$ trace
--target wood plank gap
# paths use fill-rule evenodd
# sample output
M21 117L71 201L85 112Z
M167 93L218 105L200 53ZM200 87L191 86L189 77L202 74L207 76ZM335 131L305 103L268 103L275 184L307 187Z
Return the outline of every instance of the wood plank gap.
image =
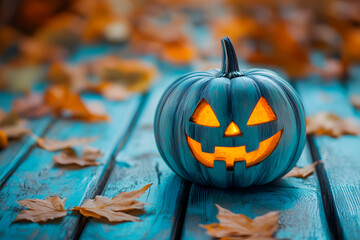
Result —
M344 240L344 234L340 224L338 220L339 217L335 208L335 204L334 197L332 193L328 177L323 163L319 163L316 167L316 171L319 181L322 199L324 211L331 236L332 239L340 240ZM321 160L321 157L318 149L314 141L314 136L307 136L307 140L310 147L311 156L314 163L315 162Z
M33 149L37 146L37 142L35 141L23 154L20 158L14 165L10 166L10 169L4 171L4 175L0 176L0 191L4 186L7 181L16 170L24 161L29 155ZM51 128L55 123L58 120L54 118L53 118L46 127L40 135L40 137L43 137Z
M120 138L118 141L118 146L111 155L111 160L106 168L102 177L98 183L96 188L89 194L88 193L87 198L93 199L97 195L101 195L106 188L108 181L113 169L114 169L115 159L118 153L123 149L134 130L140 116L145 106L149 96L149 91L142 96L141 101L137 110L134 116L124 137ZM81 216L78 221L75 233L71 233L65 238L70 239L79 239L85 227L88 222L88 217Z
M191 182L185 181L184 188L184 190L180 205L174 223L171 236L171 240L180 240L182 237L183 230L184 226L187 209L189 199L190 191L192 184Z

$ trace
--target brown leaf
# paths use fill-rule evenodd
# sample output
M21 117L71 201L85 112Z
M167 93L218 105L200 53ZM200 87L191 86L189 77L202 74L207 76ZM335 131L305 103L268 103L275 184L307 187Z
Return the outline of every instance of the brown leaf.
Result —
M70 90L77 92L79 92L86 88L88 84L87 79L87 71L86 66L82 65L68 65L62 62L56 62L51 65L48 74L48 78L51 83L55 84L59 84L67 86Z
M93 63L93 70L95 74L99 76L100 80L106 82L112 82L123 86L126 90L134 92L143 92L148 89L156 74L156 69L152 66L148 65L144 62L136 60L127 60L114 56L109 56L99 59Z
M199 225L206 229L208 234L209 235L216 238L227 239L231 239L235 238L242 239L266 239L268 240L273 239L274 234L278 228L279 212L270 212L264 215L254 218L253 220L242 214L236 214L217 205L216 206L219 212L217 216L219 223L214 223L206 225Z
M120 101L125 99L131 96L131 94L123 85L109 82L103 82L99 84L98 85L89 87L88 90L91 91L95 92L110 100L116 101Z
M51 109L45 104L43 95L40 94L28 93L22 98L19 98L14 101L12 108L12 110L20 116L26 118L39 118L44 116L50 113Z
M6 114L2 111L0 111L0 131L1 131L10 139L14 138L18 138L26 134L31 134L31 131L27 128L26 127L27 123L25 120L19 119L18 115L17 114L13 112L8 112L10 113Z
M71 148L66 148L62 150L59 154L53 156L53 159L55 163L62 165L70 165L74 164L82 167L87 166L95 166L100 164L101 163L94 161L97 159L103 156L99 149L94 148L89 146L85 146L83 149L82 154L80 157L76 154L75 150Z
M66 209L65 211L64 206L66 199L62 199L57 196L52 197L48 197L44 200L40 199L27 199L16 202L24 207L29 208L21 211L17 216L13 222L22 221L24 220L34 222L44 222L58 218L66 216L67 214Z
M354 107L354 108L359 109L360 109L360 95L353 95L351 98L351 102Z
M74 210L78 210L83 216L89 217L93 217L98 219L102 218L106 218L110 222L116 222L118 223L123 222L136 221L140 221L138 217L132 215L129 211L138 210L142 210L145 204L145 203L134 200L142 196L145 192L152 184L148 184L142 188L142 189L130 192L123 192L111 199L101 196L96 196L95 199L90 199L86 200L82 206L78 207L74 207L73 211Z
M340 117L335 114L326 112L321 112L311 116L306 119L306 130L307 134L322 135L327 135L335 138L339 137L343 135L360 135L360 126L356 122L351 119L344 119Z
M304 167L295 167L282 178L286 178L293 177L298 178L302 178L304 179L313 174L315 170L315 166L321 161L317 161L313 163Z
M48 151L52 151L50 152L57 151L63 149L72 147L74 146L87 144L94 141L98 137L93 137L89 138L71 138L64 140L60 140L44 138L38 138L36 139L38 146Z

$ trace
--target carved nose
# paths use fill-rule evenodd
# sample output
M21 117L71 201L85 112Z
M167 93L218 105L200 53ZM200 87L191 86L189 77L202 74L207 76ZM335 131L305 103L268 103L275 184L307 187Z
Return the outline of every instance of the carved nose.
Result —
M242 136L242 134L238 126L232 121L228 126L225 132L224 136L227 137Z

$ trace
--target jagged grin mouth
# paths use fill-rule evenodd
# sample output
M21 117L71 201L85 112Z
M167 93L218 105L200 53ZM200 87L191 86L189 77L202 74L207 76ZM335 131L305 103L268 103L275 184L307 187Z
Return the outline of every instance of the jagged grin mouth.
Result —
M255 165L261 162L271 154L277 146L282 134L283 130L281 130L272 136L260 142L258 149L247 153L245 146L229 147L215 146L214 153L209 153L201 151L201 143L198 142L186 135L188 145L194 157L202 164L207 167L212 168L214 167L214 161L226 161L226 168L230 170L234 168L234 163L240 161L246 161L246 166L247 168Z

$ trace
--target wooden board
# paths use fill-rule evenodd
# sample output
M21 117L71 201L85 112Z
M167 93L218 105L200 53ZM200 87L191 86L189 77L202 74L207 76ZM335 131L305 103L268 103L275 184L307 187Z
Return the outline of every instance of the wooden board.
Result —
M30 149L35 146L35 142L32 138L28 136L24 136L19 140L14 140L9 142L8 148L0 152L0 189L15 169L19 166L26 156ZM88 61L96 57L107 54L112 50L109 46L102 45L104 46L84 46L79 49L67 62L73 63L77 63L81 62ZM40 136L44 133L49 126L57 120L49 116L38 119L35 119L28 121L28 126L35 135ZM17 98L23 95L19 93L12 93L1 91L0 94L0 108L6 112L10 111L13 101ZM34 90L43 90L45 84L37 84L34 88Z
M343 136L336 139L325 136L314 137L314 145L318 152L318 157L324 161L323 169L319 177L324 183L323 194L326 198L325 207L328 216L329 226L332 230L334 238L355 239L360 236L360 174L360 163L359 159L360 151L357 146L360 146L360 136ZM311 115L321 111L326 111L335 113L342 117L359 118L350 104L347 92L343 85L336 83L331 83L325 84L320 82L320 79L314 77L305 82L300 82L295 85L302 98L307 114Z
M207 224L219 221L216 219L217 211L215 203L236 213L241 213L253 218L271 211L280 211L280 218L279 220L280 228L276 235L277 238L294 239L329 239L329 235L324 212L322 208L321 197L316 175L304 179L288 178L279 180L271 184L255 187L245 189L231 190L216 189L197 185L192 186L189 199L182 239L212 239L206 233L205 229L199 227L199 224ZM312 162L308 147L306 146L297 166L304 166Z
M96 136L99 138L90 145L100 148L104 155L99 161L103 164L98 166L82 168L83 169L55 166L52 159L54 154L38 148L33 149L24 161L11 176L0 192L0 201L2 206L2 213L0 217L0 236L4 238L57 239L71 238L76 232L78 222L80 218L78 214L70 214L66 217L57 221L45 224L31 223L11 223L22 208L15 202L19 200L31 198L44 198L48 196L58 195L63 198L67 198L65 208L71 208L78 205L86 199L92 197L103 186L101 180L109 171L108 167L119 146L126 138L135 114L138 110L142 99L141 96L135 96L123 102L113 102L105 101L99 96L89 94L84 97L86 101L101 100L105 103L107 111L111 117L111 122L96 123L91 124L81 122L62 120L57 121L46 134L46 137L58 139L66 139L70 137L87 137Z
M187 186L184 181L174 174L167 166L160 156L157 149L153 132L153 125L155 110L158 102L169 81L173 80L184 72L175 70L172 74L165 74L166 79L156 85L150 95L144 109L132 135L123 150L119 152L116 158L116 163L105 190L104 195L110 198L114 197L122 191L130 191L138 189L149 183L153 183L150 189L139 200L148 203L145 208L146 212L141 217L142 221L118 224L108 224L94 220L90 220L84 229L80 239L88 239L92 238L101 239L169 239L175 236L177 233L176 227L181 216L181 210L182 206L187 200L183 193L188 191Z

